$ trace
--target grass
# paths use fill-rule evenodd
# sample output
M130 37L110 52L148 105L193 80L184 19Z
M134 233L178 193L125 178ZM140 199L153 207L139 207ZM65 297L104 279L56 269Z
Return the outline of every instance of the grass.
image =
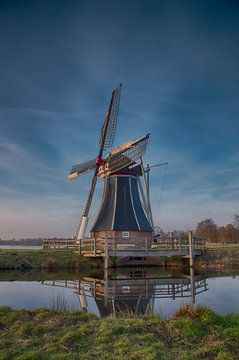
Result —
M102 268L102 263L100 258L89 258L81 256L74 250L58 249L26 250L24 249L20 250L0 249L0 270L31 270L29 269L53 270L51 271L62 269L78 270ZM200 269L215 269L222 268L235 269L239 267L239 247L235 247L231 248L221 248L205 250L203 255L195 259L195 265ZM182 267L185 263L182 259L175 257L161 257L160 264L162 265Z
M82 257L76 252L72 250L57 250L53 249L35 250L14 250L0 249L0 270L15 270L44 269L52 270L59 269L90 269L100 267L100 260L95 260L87 258Z
M121 313L119 317L113 318L98 319L92 315L82 312L60 312L41 309L34 311L18 311L5 307L0 309L0 360L15 359L21 360L34 359L53 359L112 360L121 360L127 357L127 360L186 359L198 360L207 359L225 360L238 359L239 349L239 315L234 314L223 316L218 315L206 308L186 306L180 309L171 320L162 320L156 316L137 316Z
M225 248L221 247L223 248L207 249L206 249L202 256L198 257L195 260L195 266L201 269L218 269L223 268L234 269L238 269L239 267L239 247Z

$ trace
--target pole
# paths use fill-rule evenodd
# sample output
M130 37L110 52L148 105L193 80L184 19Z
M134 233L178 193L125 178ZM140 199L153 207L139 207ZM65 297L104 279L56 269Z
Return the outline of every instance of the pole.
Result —
M107 307L108 303L108 269L105 268L104 271L104 306Z
M192 267L190 267L190 274L191 290L191 300L192 304L195 304L195 299L196 295L195 288L194 270L194 268Z
M148 163L147 166L147 196L148 204L150 219L151 225L153 229L153 220L151 207L150 200L149 185L149 177L150 167Z
M94 236L94 257L96 257L97 253L97 240Z
M108 249L108 235L106 235L105 240L105 249L104 264L104 269L108 269L109 268L109 264Z
M148 163L146 169L143 168L143 164L142 166L141 164L142 168L144 183L145 190L147 201L147 216L151 226L153 229L153 223L151 207L150 203L149 192L149 175L150 167ZM146 172L147 174L147 179L146 176Z
M194 247L193 240L192 231L189 231L189 257L190 267L193 267L194 263Z

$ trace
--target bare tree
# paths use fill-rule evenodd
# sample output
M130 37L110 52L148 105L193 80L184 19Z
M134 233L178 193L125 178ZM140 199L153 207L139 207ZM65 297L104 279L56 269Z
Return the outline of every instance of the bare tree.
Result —
M218 230L217 226L211 218L206 218L208 219L203 220L197 224L196 233L197 236L201 238L203 238L210 242L218 242Z
M233 219L233 221L234 219L233 224L236 229L239 229L239 215L237 214L235 214Z

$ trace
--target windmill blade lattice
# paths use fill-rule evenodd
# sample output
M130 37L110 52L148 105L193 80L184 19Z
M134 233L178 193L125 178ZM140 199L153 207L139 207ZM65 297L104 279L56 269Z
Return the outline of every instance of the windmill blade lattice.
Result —
M111 156L107 162L108 164L108 168L109 174L116 172L125 167L129 166L133 164L145 154L149 137L149 133L147 135L134 142L123 150Z
M116 131L118 115L119 113L120 100L121 92L121 85L113 91L109 108L101 133L100 142L99 142L101 147L102 146L102 144L104 149L112 147L113 145L114 140Z
M68 174L68 178L72 180L93 170L96 166L96 160L94 159L77 165L74 165L71 170L69 176Z

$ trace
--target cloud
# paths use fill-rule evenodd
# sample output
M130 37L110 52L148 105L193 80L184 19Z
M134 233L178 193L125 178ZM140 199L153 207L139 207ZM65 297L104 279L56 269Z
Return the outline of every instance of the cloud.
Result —
M157 168L151 171L151 194L156 223L168 229L193 227L203 216L211 216L221 224L229 222L234 213L238 212L238 112L239 52L238 48L239 10L236 2L195 2L185 1L181 3L162 1L120 2L70 1L61 0L56 2L1 2L0 21L2 27L0 46L1 53L0 64L1 79L0 88L0 212L0 236L11 237L55 235L69 236L77 224L88 193L91 175L80 178L78 182L68 182L66 177L71 165L92 159L97 155L100 130L109 102L112 88L122 81L122 98L115 146L151 132L145 163L152 164L169 161L168 172L160 210L158 206L164 178L164 168ZM92 219L96 214L102 191L100 182L92 211Z

